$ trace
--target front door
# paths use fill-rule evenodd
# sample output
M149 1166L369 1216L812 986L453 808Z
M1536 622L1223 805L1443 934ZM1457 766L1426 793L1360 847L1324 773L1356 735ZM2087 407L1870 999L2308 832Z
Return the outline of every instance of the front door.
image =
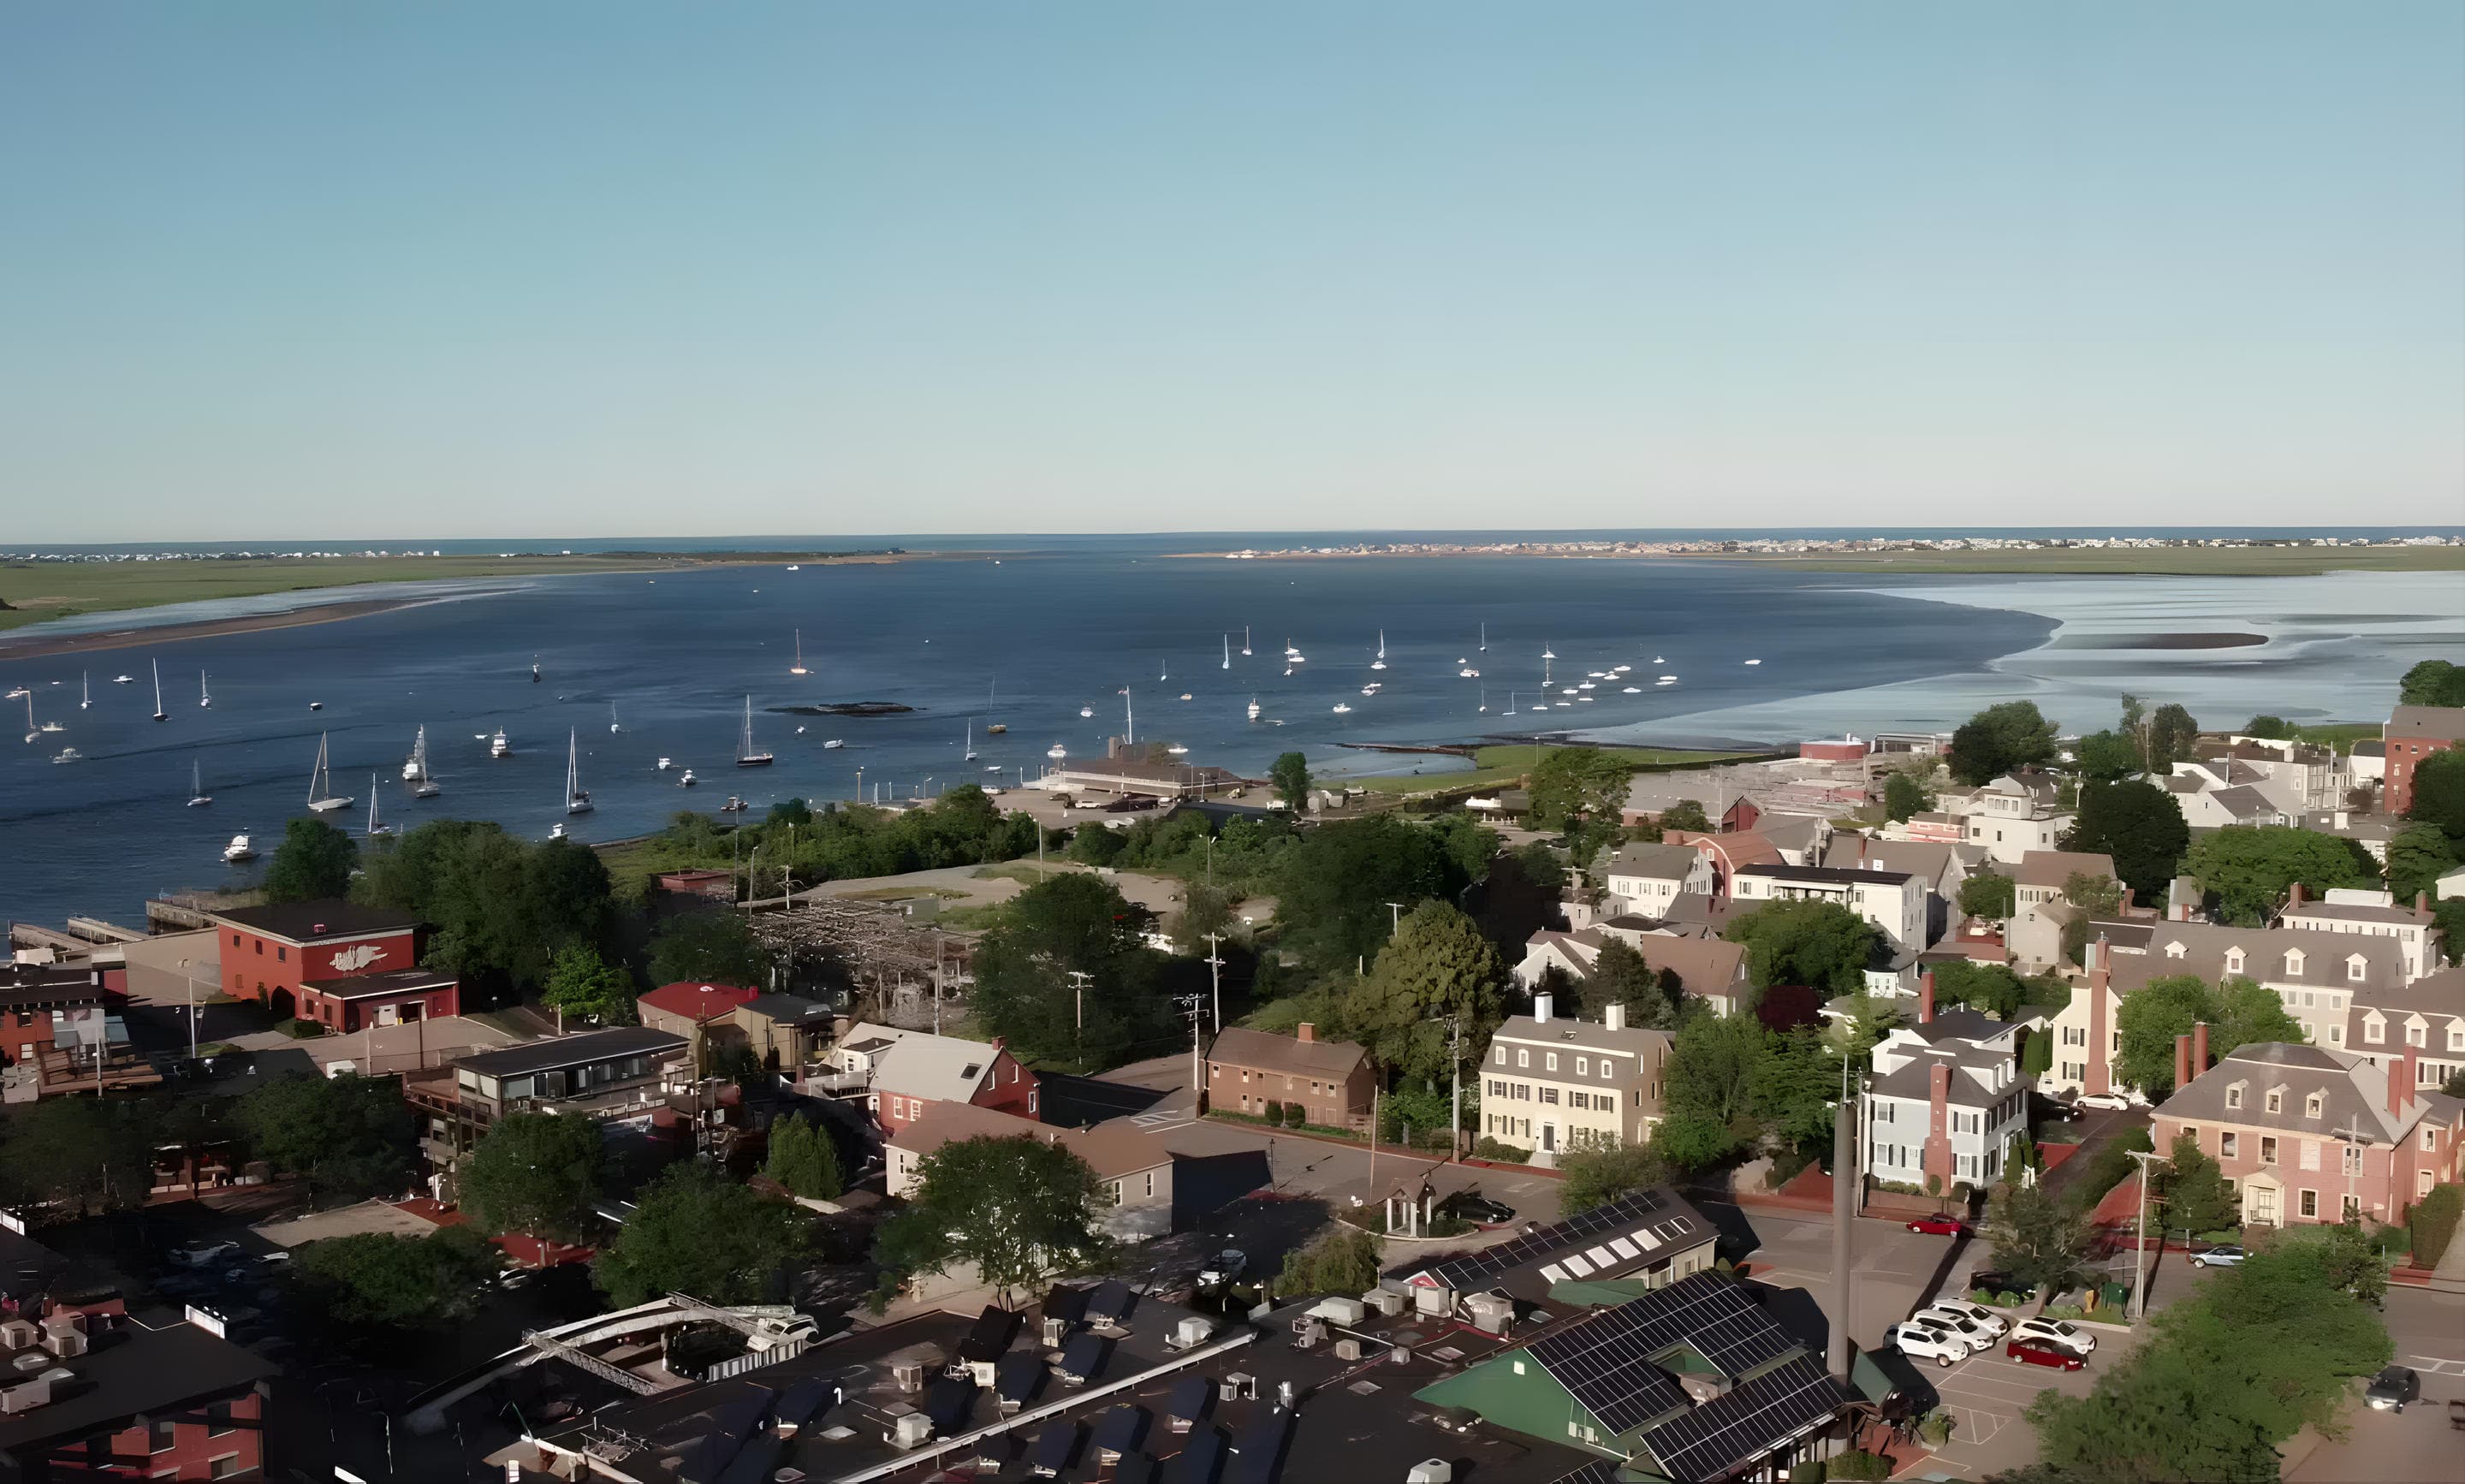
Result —
M1557 1147L1557 1129L1554 1122L1544 1121L1541 1126L1541 1149L1544 1151L1554 1151Z
M2249 1207L2248 1218L2251 1224L2272 1226L2278 1225L2277 1191L2273 1185L2254 1184L2248 1188Z

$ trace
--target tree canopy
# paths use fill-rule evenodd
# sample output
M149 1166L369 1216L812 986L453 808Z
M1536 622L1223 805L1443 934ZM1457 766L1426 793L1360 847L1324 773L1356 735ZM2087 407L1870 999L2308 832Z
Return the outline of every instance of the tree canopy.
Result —
M1406 1076L1446 1076L1451 1069L1450 1026L1460 1029L1460 1048L1474 1059L1503 1017L1502 988L1507 968L1496 948L1466 915L1442 901L1425 901L1405 916L1378 955L1366 979L1349 994L1345 1024L1387 1067Z
M349 890L359 858L358 846L347 834L320 818L295 818L286 823L283 836L269 861L260 888L271 902L289 902L344 897Z
M268 1080L238 1098L232 1117L254 1155L282 1172L303 1176L319 1199L398 1193L411 1183L416 1124L395 1078L345 1074L341 1076L289 1075Z
M2069 1004L2070 986L2059 975L2050 973L2025 979L2007 964L1961 961L1939 963L1931 970L1936 980L1936 1001L1939 1008L1965 1004L2007 1022L2012 1019L2022 1005L2061 1006Z
M2399 700L2401 704L2454 708L2465 707L2465 668L2444 659L2430 659L2417 663L2401 677Z
M2028 1294L2041 1287L2061 1288L2079 1273L2091 1237L2084 1214L2072 1208L2041 1185L2004 1183L1994 1189L1983 1233L1991 1245L1996 1265L2012 1275Z
M1622 1144L1614 1148L1575 1150L1564 1155L1559 1163L1565 1177L1560 1190L1560 1209L1563 1216L1571 1216L1623 1197L1668 1183L1675 1173L1666 1156L1653 1145Z
M2136 737L2122 732L2108 730L2082 736L2074 749L2075 766L2085 781L2114 782L2132 777L2144 770L2142 744Z
M2191 840L2181 807L2172 794L2154 785L2137 781L2109 783L2091 781L2080 787L2075 825L2063 841L2064 850L2110 855L2122 883L2135 891L2143 901L2156 901L2175 874Z
M1162 992L1163 956L1142 946L1143 915L1109 881L1086 873L1069 873L1039 880L1007 904L976 947L972 1011L988 1031L1005 1037L1014 1053L1031 1060L1114 1066L1127 1051L1166 1031L1175 1012ZM1086 974L1083 990L1074 986L1073 972Z
M576 941L555 950L541 999L546 1007L580 1020L593 1020L603 1025L632 1024L636 1017L633 986L623 971L604 962L595 946Z
M2010 919L2016 911L2016 882L2010 875L1987 871L1969 876L1962 882L1959 892L1959 904L1965 916L1985 920L2002 921Z
M1776 901L1732 919L1723 930L1723 939L1746 945L1749 975L1757 989L1778 985L1808 986L1833 995L1853 992L1863 986L1865 971L1875 960L1882 939L1877 930L1855 914L1836 903L1808 899Z
M1981 711L1954 731L1949 761L1952 775L1963 784L1979 786L2016 768L2042 764L2055 758L2056 730L2032 701L2002 702Z
M919 1184L907 1209L881 1225L876 1251L890 1282L922 1273L945 1274L964 1263L985 1283L1003 1293L1033 1286L1047 1276L1081 1268L1102 1253L1107 1245L1098 1224L1106 1201L1096 1174L1076 1152L1030 1136L1010 1138L981 1137L946 1142L919 1162Z
M61 1219L144 1205L151 1191L154 1150L162 1140L150 1105L128 1100L70 1096L42 1098L0 1120L0 1205L19 1209L37 1220Z
M777 1119L770 1127L764 1173L793 1194L807 1199L831 1200L844 1192L844 1179L834 1141L828 1129L803 1118L789 1116Z
M2406 817L2417 823L2437 826L2454 845L2465 849L2465 750L2453 748L2425 757L2414 768L2412 776L2412 796Z
M670 1165L643 1190L613 1242L602 1251L594 1265L594 1278L617 1307L628 1307L668 1293L682 1293L710 1303L734 1304L761 1301L777 1290L784 1266L803 1250L810 1223L793 1205L765 1198L704 1163L683 1163Z
M430 1326L469 1317L480 1307L486 1279L502 1266L501 1254L477 1230L456 1225L422 1237L366 1232L321 1239L298 1248L291 1276L323 1317L343 1324L397 1329Z
M1311 783L1311 774L1303 752L1296 750L1281 753L1271 765L1269 775L1278 795L1289 808L1297 813L1304 808Z
M1532 772L1529 787L1532 820L1543 829L1560 829L1578 816L1613 820L1621 816L1634 764L1621 756L1594 747L1560 747L1545 753Z
M657 984L687 982L759 987L768 980L768 955L754 937L745 919L734 910L706 910L683 914L667 921L651 941L648 965L651 979Z
M2443 831L2432 824L2409 824L2388 841L2386 875L2389 889L2399 902L2409 904L2423 892L2434 892L2437 878L2458 865L2459 853Z
M2366 853L2355 842L2298 827L2234 827L2222 828L2194 842L2186 854L2185 867L2217 901L2219 916L2235 925L2257 926L2285 899L2292 885L2298 881L2315 899L2333 888L2378 886L2378 872Z
M2149 758L2148 772L2166 773L2175 762L2187 760L2197 742L2199 729L2196 720L2182 705L2169 703L2158 708L2148 722L2146 750Z
M1907 773L1895 771L1885 779L1883 800L1887 815L1892 821L1904 822L1916 814L1931 808L1933 800L1921 783Z
M482 1230L491 1234L519 1233L567 1242L579 1241L589 1229L604 1153L601 1128L592 1119L517 1111L496 1123L479 1141L458 1177L461 1205Z
M570 945L605 946L616 919L610 878L595 852L572 840L533 843L515 838L494 823L442 819L419 826L371 859L354 893L355 899L413 913L433 926L424 954L428 962L497 989L529 990L545 983L555 951Z
M1306 1247L1291 1251L1272 1286L1277 1296L1292 1297L1317 1294L1356 1295L1377 1286L1382 1266L1379 1240L1364 1229L1339 1223Z
M2159 1225L2196 1235L2241 1226L2240 1206L2218 1163L2202 1152L2196 1136L2187 1132L2178 1136L2168 1151L2168 1163L2154 1172Z
M2247 979L2233 978L2215 988L2192 974L2157 978L2122 998L2117 1026L2121 1041L2115 1068L2123 1082L2140 1088L2154 1101L2173 1092L2175 1036L2190 1033L2196 1022L2209 1024L2209 1058L2213 1065L2241 1045L2271 1042L2304 1043L2301 1026L2286 1014L2276 994Z
M1651 1146L1678 1167L1698 1167L1767 1135L1810 1154L1828 1147L1840 1082L1840 1052L1810 1026L1782 1035L1770 1032L1749 1012L1718 1017L1705 1007L1691 1007L1681 1021L1664 1074L1664 1119L1654 1132Z
M1280 857L1277 890L1280 946L1322 972L1353 969L1358 960L1374 955L1388 939L1393 919L1388 903L1399 903L1407 910L1432 897L1452 901L1471 878L1448 839L1432 831L1386 814L1332 824L1304 832Z
M1581 988L1580 997L1583 1011L1596 1020L1610 1005L1624 1006L1628 1025L1632 1028L1667 1030L1675 1026L1683 1004L1681 979L1672 970L1654 970L1642 954L1621 938L1611 937L1603 942L1598 956Z

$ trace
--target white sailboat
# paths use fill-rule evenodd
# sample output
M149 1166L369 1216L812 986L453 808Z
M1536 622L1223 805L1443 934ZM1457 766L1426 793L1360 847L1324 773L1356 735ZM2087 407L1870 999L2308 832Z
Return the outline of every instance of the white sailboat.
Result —
M153 718L157 722L167 720L167 714L163 705L159 669L159 660L155 660L152 669L155 701Z
M80 710L89 709L91 704L90 690L90 677L85 672L81 672L81 690Z
M580 786L578 771L578 729L570 729L569 733L568 751L568 764L566 785L566 811L568 815L588 812L594 808L589 792Z
M748 695L744 699L744 715L739 752L735 764L741 767L766 766L773 764L774 757L770 752L756 750L752 730L750 698Z
M36 722L33 708L33 697L31 691L23 691L27 707L28 721L24 741L30 744L35 742L41 735L41 730Z
M366 833L369 838L389 837L394 832L391 827L381 823L379 815L378 781L376 773L371 773L371 800Z
M973 762L977 755L972 743L973 728L972 723L974 719L968 718L966 725L966 732L963 761Z
M401 776L404 782L415 783L424 780L428 775L425 742L424 723L415 732L414 745L401 769Z
M1241 653L1246 658L1253 654L1251 630L1249 626L1245 626L1244 636L1244 646Z
M503 759L512 756L512 750L507 733L501 726L489 738L490 755L493 759Z
M238 864L254 859L256 855L248 834L243 832L233 835L223 851L223 858L226 863Z
M810 673L801 661L801 629L794 631L795 657L789 671L790 675L802 676Z
M1333 713L1339 715L1345 715L1350 713L1352 709L1347 702L1338 702L1332 708Z
M209 806L212 803L212 797L205 791L202 786L201 764L192 759L192 792L187 807L193 808Z
M1485 685L1480 689L1480 701L1477 709L1478 713L1486 714L1487 710L1485 696Z
M331 793L327 736L321 732L320 747L308 791L308 808L315 812L328 812L345 808L354 801L348 796L338 796Z
M207 672L200 669L200 697L198 704L201 708L208 708L211 705Z
M1486 628L1484 620L1479 627L1479 635L1478 652L1486 653Z
M1058 763L1067 757L1066 749L1060 744L1056 743L1051 747L1047 749L1046 755L1050 760Z
M615 704L611 701L611 720L609 724L609 730L612 735L621 732L621 725L618 720Z
M1261 706L1255 697L1249 701L1247 708L1247 717L1249 720L1254 721L1257 720L1261 714Z
M1518 714L1516 705L1517 698L1517 693L1510 689L1510 703L1503 714L1510 716Z
M1377 653L1370 668L1374 671L1382 671L1387 668L1386 655L1386 647L1382 628L1379 631L1379 641Z
M1223 639L1224 648L1221 668L1230 671L1230 657L1229 633Z

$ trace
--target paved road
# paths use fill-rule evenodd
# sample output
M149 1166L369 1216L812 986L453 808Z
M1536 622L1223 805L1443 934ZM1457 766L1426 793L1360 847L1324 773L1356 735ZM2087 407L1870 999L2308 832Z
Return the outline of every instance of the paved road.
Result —
M2465 1480L2465 1439L2451 1429L2446 1413L2449 1401L2465 1399L2465 1296L2391 1287L2384 1316L2393 1344L2395 1362L2414 1368L2422 1379L2422 1401L2399 1414L2371 1411L2355 1399L2343 1414L2349 1432L2343 1441L2323 1442L2284 1472L2289 1484L2407 1484L2409 1480L2452 1484Z

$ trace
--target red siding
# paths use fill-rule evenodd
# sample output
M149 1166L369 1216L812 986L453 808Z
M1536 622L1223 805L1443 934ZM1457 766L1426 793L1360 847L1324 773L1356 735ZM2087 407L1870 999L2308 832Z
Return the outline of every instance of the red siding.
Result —
M263 1001L277 989L290 990L296 1001L304 980L340 978L367 972L411 968L416 965L414 933L409 928L351 940L302 944L227 925L219 930L225 991L238 998Z
M213 1460L231 1458L225 1476L253 1476L263 1465L262 1431L263 1399L253 1391L232 1399L229 1431L210 1420L206 1406L185 1406L165 1415L173 1424L170 1449L154 1452L151 1429L144 1426L130 1427L109 1436L109 1461L87 1459L83 1469L74 1457L53 1457L53 1472L65 1473L87 1473L123 1476L206 1480L213 1477Z

